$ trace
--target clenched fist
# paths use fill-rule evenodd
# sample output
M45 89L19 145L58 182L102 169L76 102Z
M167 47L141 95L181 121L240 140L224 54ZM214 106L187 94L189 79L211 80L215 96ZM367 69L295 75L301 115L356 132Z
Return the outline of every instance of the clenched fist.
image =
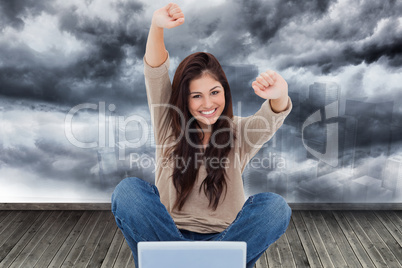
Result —
M168 29L176 27L184 23L184 15L182 11L178 5L173 3L171 3L166 6L155 11L152 18L152 23L156 26L160 28L168 28Z
M286 81L276 72L271 70L267 70L267 71L260 74L252 84L252 88L253 88L255 93L262 98L275 100L276 99L287 98L288 94L288 86Z

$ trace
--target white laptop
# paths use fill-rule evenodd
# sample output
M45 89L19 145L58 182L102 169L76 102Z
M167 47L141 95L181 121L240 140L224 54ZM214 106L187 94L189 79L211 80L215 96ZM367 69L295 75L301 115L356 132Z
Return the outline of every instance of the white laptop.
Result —
M212 241L171 241L167 242L138 242L138 260L139 268L246 268L246 242Z

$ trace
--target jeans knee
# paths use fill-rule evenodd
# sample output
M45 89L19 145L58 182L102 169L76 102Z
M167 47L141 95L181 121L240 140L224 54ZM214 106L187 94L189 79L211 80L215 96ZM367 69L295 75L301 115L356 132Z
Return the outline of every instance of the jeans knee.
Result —
M117 207L121 204L125 204L129 203L129 199L136 195L136 192L140 191L139 186L141 179L140 179L136 177L130 177L123 179L115 188L112 194L111 200L112 210L113 214L116 211Z
M284 198L278 194L272 193L262 193L255 196L253 202L258 202L261 210L260 212L265 221L266 222L270 222L275 221L275 225L279 228L284 228L283 233L287 228L288 224L289 224L292 212L291 209Z
M112 195L112 212L114 215L118 226L121 227L124 222L133 228L135 225L136 228L150 222L150 211L156 200L158 198L156 194L157 190L155 186L148 182L135 177L130 177L122 180L116 187Z

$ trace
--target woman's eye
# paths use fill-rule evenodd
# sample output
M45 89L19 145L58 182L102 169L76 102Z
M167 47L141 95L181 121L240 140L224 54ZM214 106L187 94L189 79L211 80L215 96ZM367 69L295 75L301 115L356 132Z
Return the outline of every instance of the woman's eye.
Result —
M219 94L219 91L215 91L211 92L212 95L216 95ZM199 98L202 96L200 95L195 95L191 98Z

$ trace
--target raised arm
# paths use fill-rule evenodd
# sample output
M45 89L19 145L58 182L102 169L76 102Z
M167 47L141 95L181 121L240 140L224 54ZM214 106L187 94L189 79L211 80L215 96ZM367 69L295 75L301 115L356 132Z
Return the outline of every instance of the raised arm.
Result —
M279 113L285 110L288 106L288 85L281 75L271 70L267 70L267 71L260 74L252 84L252 87L257 95L265 99L269 99L270 104L272 109L275 113Z
M263 145L265 143L270 140L277 130L281 127L292 108L292 103L290 98L288 95L288 86L286 81L277 73L271 70L265 72L260 74L252 84L255 94L266 100L258 111L254 115L247 117L242 117L238 118L238 137L239 146L240 158L242 165L242 170L244 169L248 161L253 158Z
M146 47L145 58L147 63L152 67L157 67L161 65L167 58L167 53L164 42L164 34L163 32L164 28L169 28L168 29L176 27L184 23L184 15L180 8L177 4L171 3L166 6L157 10L153 14L152 21L147 41Z

